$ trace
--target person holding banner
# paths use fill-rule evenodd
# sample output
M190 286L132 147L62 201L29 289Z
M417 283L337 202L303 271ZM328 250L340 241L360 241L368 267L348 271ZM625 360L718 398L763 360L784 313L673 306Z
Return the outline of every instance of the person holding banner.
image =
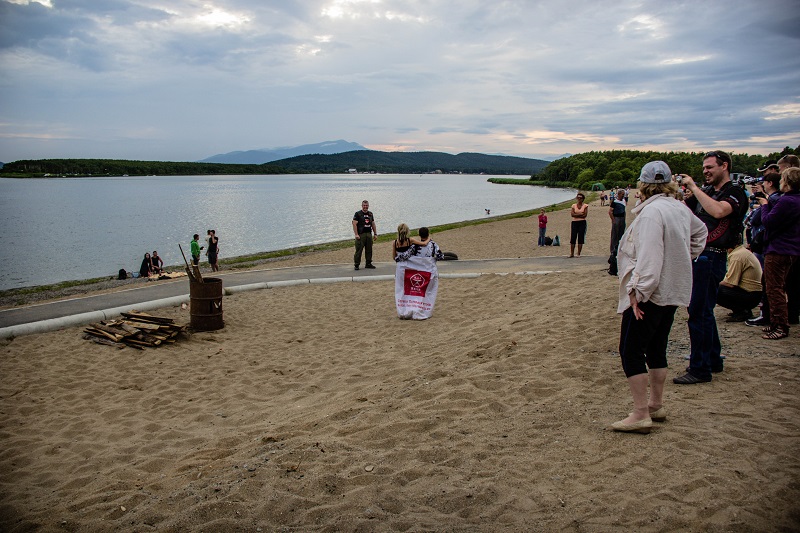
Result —
M398 247L406 249L396 253L395 259L397 266L395 285L396 306L399 318L422 320L429 318L432 314L438 290L438 270L435 262L444 258L443 254L436 243L429 239L429 229L423 226L419 231L419 237L424 244L414 244L409 240L404 242L402 231L408 230L404 223L398 227L398 240L393 248L396 252Z
M427 245L430 240L430 238L423 240L418 239L410 236L410 229L405 223L401 223L398 227L398 238L393 242L392 251L392 259L397 261L398 253L404 253L413 245L419 245L423 246Z

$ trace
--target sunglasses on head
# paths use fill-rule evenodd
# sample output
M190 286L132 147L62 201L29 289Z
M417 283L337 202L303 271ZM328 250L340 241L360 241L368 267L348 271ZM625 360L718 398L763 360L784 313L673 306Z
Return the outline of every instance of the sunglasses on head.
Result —
M731 163L731 156L726 153L722 151L718 151L714 150L705 154L704 159L712 157L716 158L725 162Z

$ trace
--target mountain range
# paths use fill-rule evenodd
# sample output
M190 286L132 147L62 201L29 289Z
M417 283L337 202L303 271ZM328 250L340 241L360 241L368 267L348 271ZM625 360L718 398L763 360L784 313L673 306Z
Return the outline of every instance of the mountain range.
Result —
M234 165L262 165L266 163L280 167L288 172L315 173L356 171L361 172L404 173L451 172L530 175L544 168L549 161L542 159L472 153L451 154L439 152L385 152L369 150L359 144L342 139L292 147L229 152L215 155L199 161L203 163L218 163Z
M550 162L542 160L518 157L490 155L475 153L461 153L456 155L440 152L387 152L368 150L361 150L334 154L311 154L275 161L269 164L291 173L341 173L345 172L396 173L448 173L518 175L533 175L545 168Z
M363 145L343 140L336 140L304 145L293 147L283 147L272 149L261 149L242 151L236 151L215 155L199 161L205 163L246 164L262 164L283 159L310 154L335 154L358 150L367 150Z

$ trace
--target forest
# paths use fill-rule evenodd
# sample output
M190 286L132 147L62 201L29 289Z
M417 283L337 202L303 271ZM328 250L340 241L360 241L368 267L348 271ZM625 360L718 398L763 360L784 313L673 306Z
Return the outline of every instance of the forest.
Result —
M550 186L563 186L567 183L578 189L589 190L595 183L601 183L604 188L624 187L637 181L641 169L648 161L661 160L668 164L673 173L687 174L697 178L702 176L702 163L705 152L666 152L623 150L585 152L560 159L551 163L540 172L531 176L531 181ZM785 154L800 154L800 146L794 149L786 147L781 151L765 155L732 154L732 167L731 172L754 176L766 160L776 161Z
M43 160L23 160L7 163L0 170L0 177L58 177L119 176L139 176L220 175L283 174L286 170L271 164L255 165L245 165L210 163L143 161L100 159L45 159Z

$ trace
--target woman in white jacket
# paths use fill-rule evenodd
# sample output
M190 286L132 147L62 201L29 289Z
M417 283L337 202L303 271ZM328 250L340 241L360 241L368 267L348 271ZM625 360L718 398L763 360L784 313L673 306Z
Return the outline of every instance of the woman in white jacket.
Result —
M652 161L642 168L638 186L643 201L633 211L636 217L621 239L618 252L619 277L620 281L618 313L623 314L620 335L620 353L623 369L628 381L634 403L634 411L626 418L611 425L612 430L627 432L649 433L654 420L660 423L666 419L666 410L663 405L663 391L667 373L666 349L669 335L677 306L689 306L692 286L692 260L702 252L706 242L707 228L684 204L675 198L678 189L667 164L662 161ZM648 381L650 388L650 395L648 400Z

